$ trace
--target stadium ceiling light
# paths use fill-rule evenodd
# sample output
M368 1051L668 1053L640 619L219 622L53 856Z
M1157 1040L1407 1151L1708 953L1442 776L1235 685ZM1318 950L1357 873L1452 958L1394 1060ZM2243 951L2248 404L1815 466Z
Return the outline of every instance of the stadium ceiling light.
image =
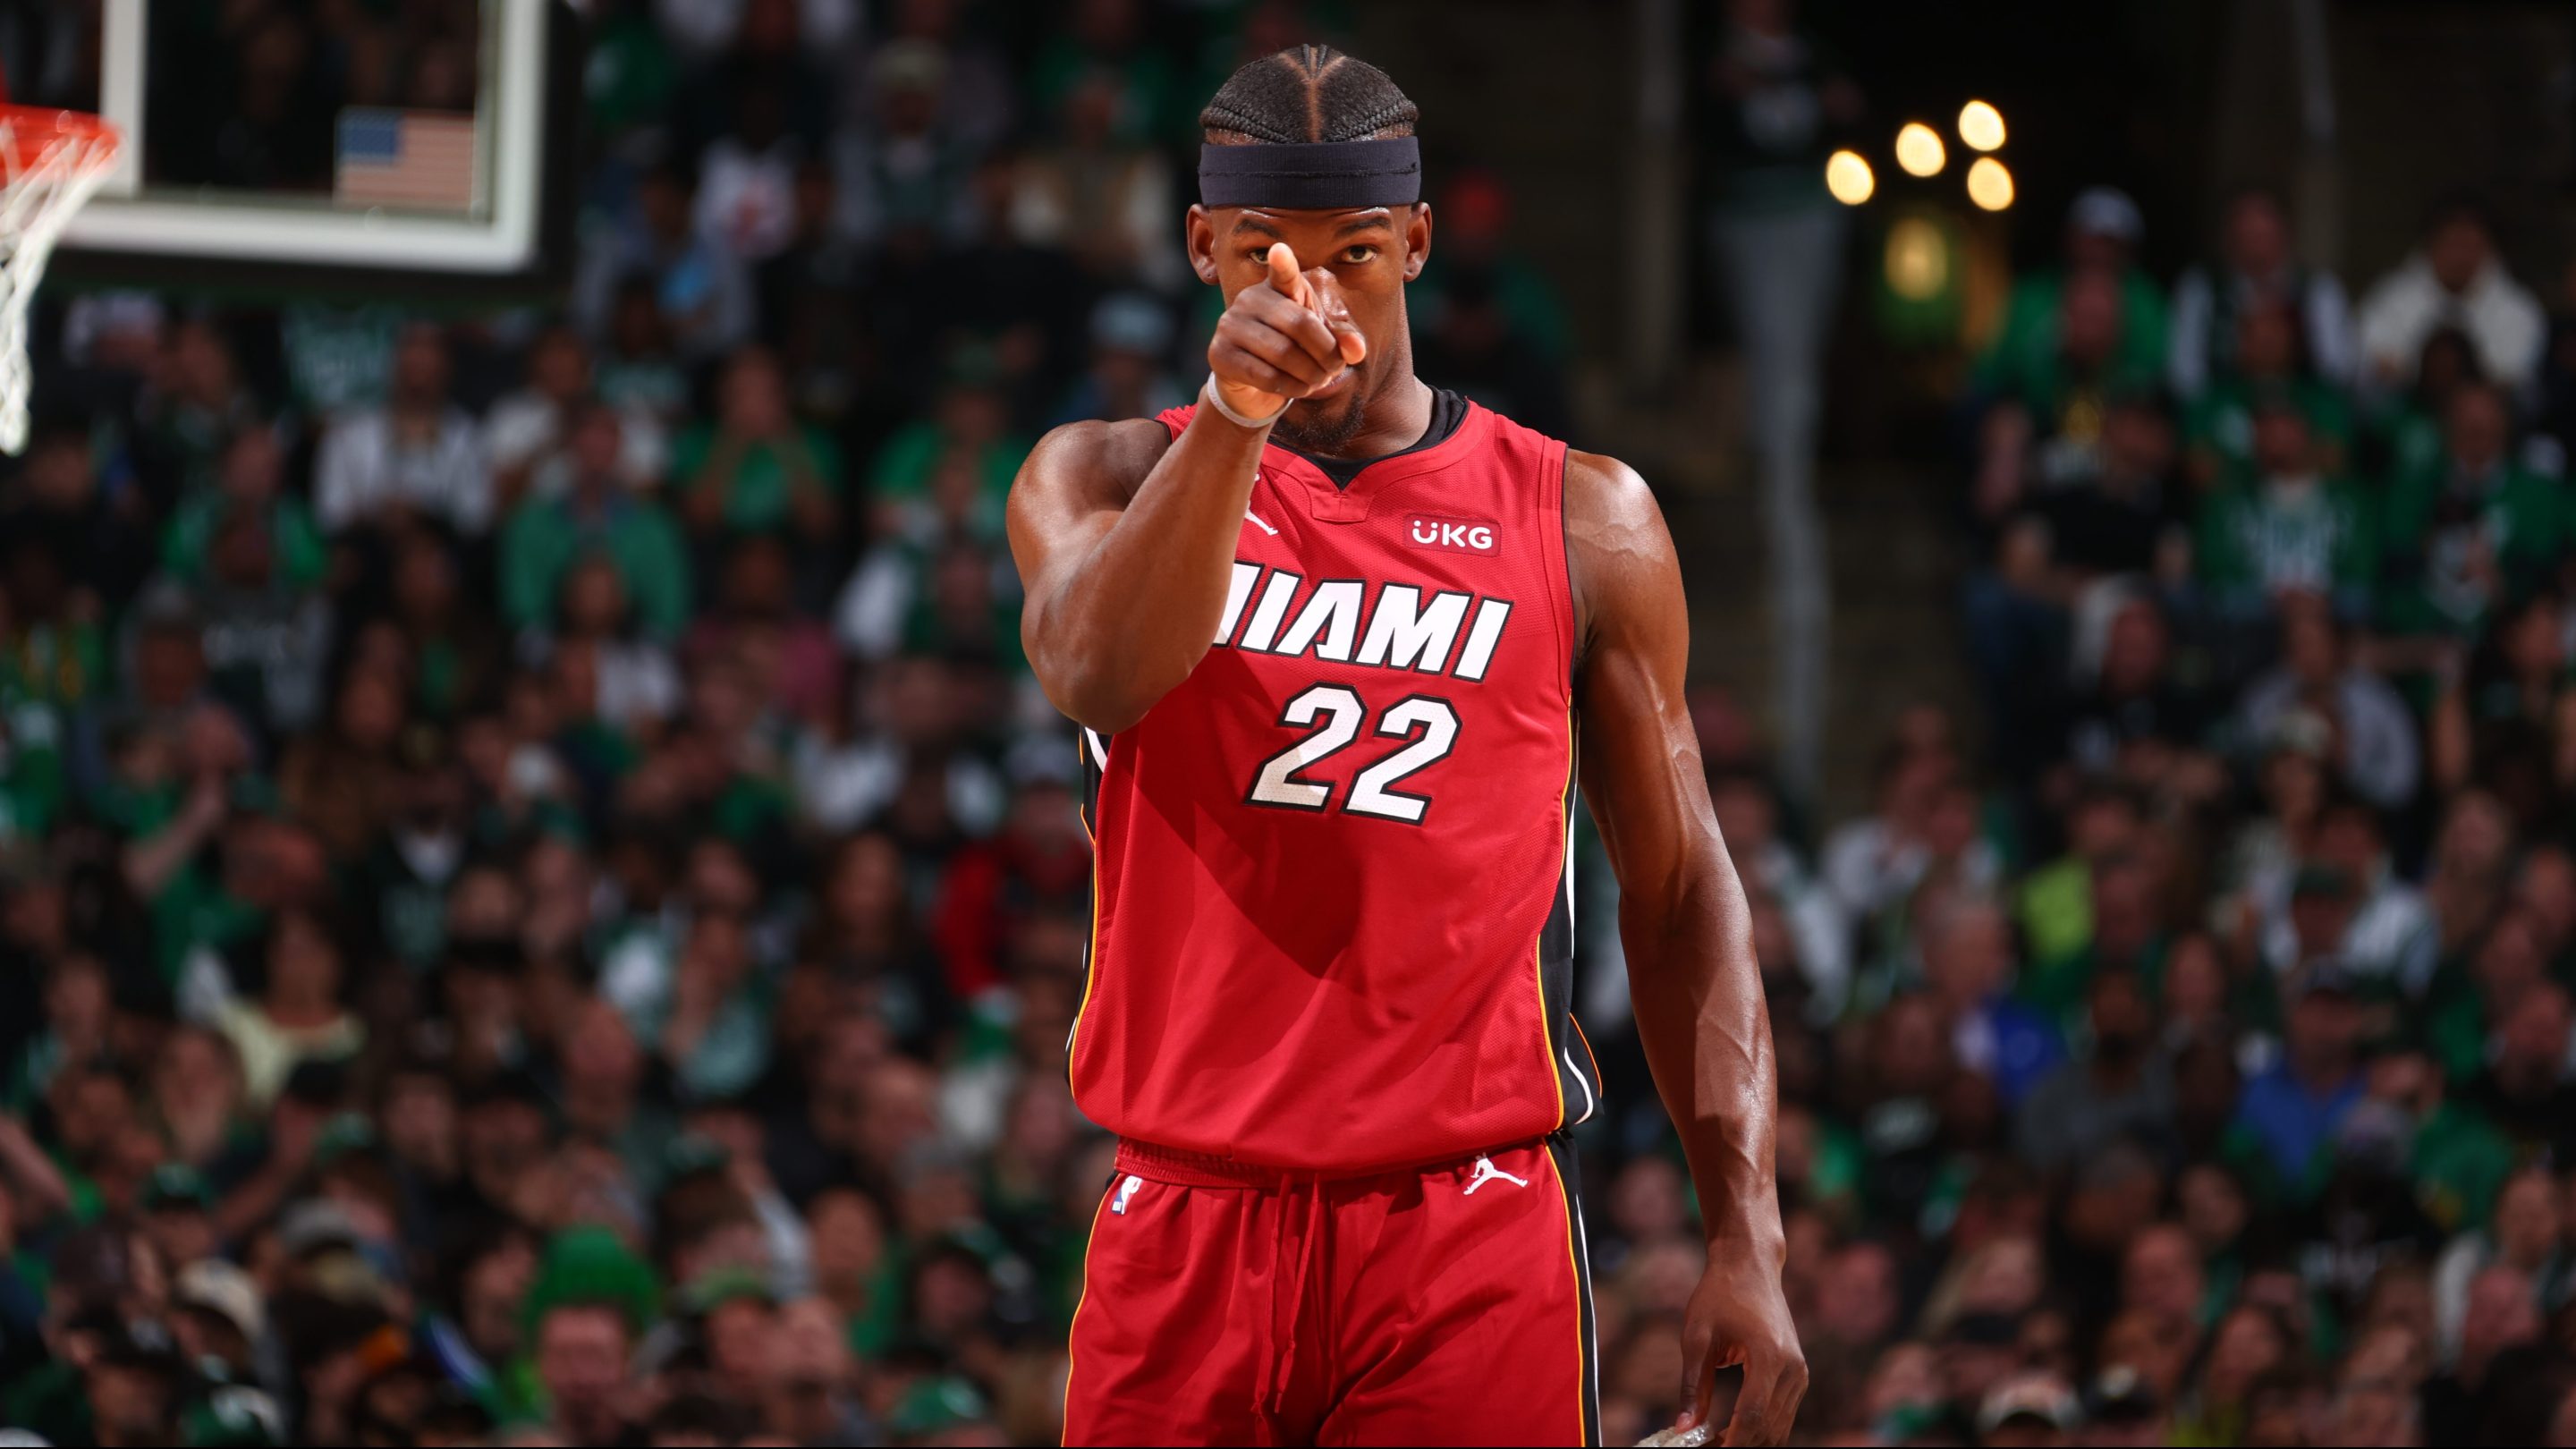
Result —
M1920 122L1908 122L1897 135L1895 146L1896 159L1903 170L1916 177L1930 177L1939 173L1946 163L1946 149L1938 133L1930 127Z
M1994 152L2005 143L2007 133L2003 118L1995 107L1984 100L1972 99L1964 105L1958 115L1957 130L1962 142L1972 149L1981 152Z
M1825 179L1828 190L1836 200L1847 206L1857 206L1867 202L1875 191L1875 177L1866 160L1854 151L1844 149L1833 152L1825 165Z
M1969 169L1966 176L1968 194L1973 203L1984 210L1998 212L2008 209L2015 199L2015 185L2012 175L2002 162L1990 156L1979 158Z

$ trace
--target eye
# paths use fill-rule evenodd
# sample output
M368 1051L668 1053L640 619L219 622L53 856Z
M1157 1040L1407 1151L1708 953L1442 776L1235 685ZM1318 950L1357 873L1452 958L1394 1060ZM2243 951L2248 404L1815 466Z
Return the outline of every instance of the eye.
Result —
M1345 249L1338 260L1344 265L1363 265L1374 260L1379 253L1379 249L1372 245L1358 244Z

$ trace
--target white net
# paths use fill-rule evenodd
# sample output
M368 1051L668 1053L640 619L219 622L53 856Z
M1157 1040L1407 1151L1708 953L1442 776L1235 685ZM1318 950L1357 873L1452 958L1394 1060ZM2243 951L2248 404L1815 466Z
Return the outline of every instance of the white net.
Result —
M24 448L29 424L27 404L33 376L27 350L27 319L32 296L61 231L108 173L120 142L114 130L88 116L32 108L0 107L0 450L14 455Z

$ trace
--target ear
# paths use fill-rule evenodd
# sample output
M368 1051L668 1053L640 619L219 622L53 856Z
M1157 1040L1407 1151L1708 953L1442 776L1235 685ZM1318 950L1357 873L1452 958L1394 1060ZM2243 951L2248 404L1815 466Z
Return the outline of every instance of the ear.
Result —
M1404 232L1406 249L1404 279L1409 282L1417 278L1427 262L1430 252L1433 227L1431 208L1428 203L1415 203Z
M1191 204L1185 220L1185 245L1193 270L1204 285L1219 285L1219 273L1215 256L1216 228L1212 216L1203 204Z

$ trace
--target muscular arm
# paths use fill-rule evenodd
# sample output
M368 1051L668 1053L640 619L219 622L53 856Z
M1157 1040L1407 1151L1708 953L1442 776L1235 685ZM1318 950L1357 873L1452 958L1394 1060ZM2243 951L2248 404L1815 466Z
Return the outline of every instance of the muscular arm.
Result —
M1071 423L1048 434L1027 459L1013 487L1007 517L1011 547L1026 589L1022 626L1023 647L1051 703L1076 721L1107 733L1126 728L1192 671L1211 644L1224 604L1233 557L1267 429L1246 429L1204 408L1176 440L1156 421Z
M1325 295L1299 270L1294 253L1282 243L1268 253L1268 277L1235 293L1208 348L1212 377L1238 414L1265 420L1249 428L1203 406L1176 440L1154 422L1072 424L1049 433L1027 460L1014 483L1007 518L1011 548L1026 592L1022 623L1023 648L1051 703L1085 726L1111 733L1128 727L1191 672L1211 645L1223 609L1233 556L1269 426L1287 401L1326 384L1366 352L1345 311L1329 315Z
M1612 459L1577 453L1568 460L1565 512L1567 543L1577 601L1581 786L1620 885L1620 924L1638 1029L1660 1094L1679 1133L1700 1200L1711 1261L1684 1323L1684 1425L1706 1419L1716 1368L1741 1362L1747 1374L1727 1443L1775 1443L1788 1433L1807 1376L1779 1283L1785 1248L1774 1179L1775 1076L1771 1037L1744 893L1716 824L1684 699L1688 622L1677 558L1653 497L1636 473Z

